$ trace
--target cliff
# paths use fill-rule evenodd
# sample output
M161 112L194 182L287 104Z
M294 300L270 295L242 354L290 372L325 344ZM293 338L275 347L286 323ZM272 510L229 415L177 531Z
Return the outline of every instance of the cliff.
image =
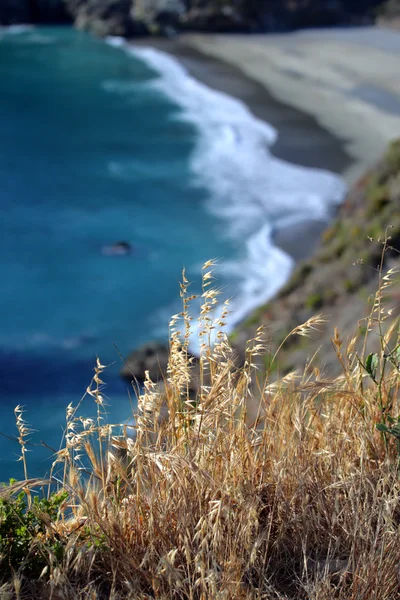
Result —
M356 0L296 0L124 0L65 0L77 26L81 28L90 29L98 33L131 36L142 34L169 34L181 30L190 30L216 32L284 31L304 27L327 26L342 24L373 22L373 7L379 4L379 0L366 0L361 3Z
M325 26L355 23L371 22L373 18L373 8L379 4L380 0L299 0L47 0L2 0L0 8L0 24L8 25L18 23L56 23L72 20L78 28L90 30L100 35L116 35L131 36L147 34L170 34L178 30L197 30L219 32L250 31L282 31L304 27Z

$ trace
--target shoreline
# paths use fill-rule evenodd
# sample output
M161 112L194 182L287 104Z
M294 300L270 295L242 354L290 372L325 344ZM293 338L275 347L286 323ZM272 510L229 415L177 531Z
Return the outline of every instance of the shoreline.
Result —
M151 47L166 53L178 60L193 78L213 89L226 94L242 102L254 116L276 129L278 134L277 141L267 149L274 157L302 167L326 170L341 176L352 166L353 160L344 147L344 142L321 126L315 118L274 98L265 86L251 78L238 67L218 58L211 57L189 44L187 35L174 39L128 40L132 47ZM302 221L276 230L273 234L274 244L297 262L311 256L318 245L320 236L330 223L326 220L320 220L316 218Z
M263 51L258 61L253 61L259 37L265 42L265 36L202 36L191 34L178 39L134 40L115 39L114 44L129 46L145 59L155 71L165 68L167 73L172 73L172 80L167 78L166 94L180 105L186 107L185 99L196 91L194 119L207 122L207 110L213 114L215 105L221 109L235 98L250 117L250 133L253 125L251 119L270 130L265 139L268 154L275 160L274 172L264 171L263 163L257 163L257 146L249 146L246 157L238 150L233 154L240 161L252 160L258 166L250 182L258 181L259 198L242 194L241 215L246 216L246 205L258 215L260 228L246 240L247 253L241 264L244 285L231 302L230 320L226 324L226 333L234 331L254 310L272 300L290 279L295 264L314 255L320 244L321 236L330 224L346 196L345 181L350 186L378 161L380 155L400 129L400 94L385 94L383 88L372 88L372 98L367 95L371 88L364 88L367 97L357 96L356 89L337 90L332 82L321 85L323 69L312 85L321 86L324 103L304 76L295 76L293 72L279 65L278 70L290 88L291 107L264 80L277 72L268 65L268 53L271 48L271 39L292 40L298 35L268 36L267 53ZM291 186L285 179L285 168L299 168L303 175L303 185L310 183L309 193L312 199L314 178L338 175L336 192L330 185L315 188L315 199L323 199L327 190L333 195L323 211L318 211L318 203L304 212L308 200L299 200L300 215L281 219L273 227L264 218L263 207L268 198L267 190L276 173L281 184ZM361 68L359 61L355 61L356 75L352 58L345 52L342 58L348 65L347 78L351 83ZM297 94L299 84L304 88L308 109L304 110ZM340 135L349 117L359 116L348 130L347 139ZM221 40L220 45L229 58L210 49L213 40ZM400 67L400 38L398 51L386 71L391 73L394 64ZM362 118L372 114L381 116L367 128ZM315 63L302 57L300 63L314 74ZM208 96L201 95L206 89L215 94L213 107L208 105ZM231 189L229 204L238 209L235 190ZM192 41L200 38L207 41L207 49L197 47ZM257 76L251 77L246 69L248 58ZM213 163L208 162L205 169L212 181ZM383 123L382 136L373 136L374 129ZM273 202L284 208L285 198L279 196ZM187 77L193 81L187 87L179 83ZM241 170L241 163L232 162L230 168ZM374 48L372 54L377 53L382 60L383 50ZM302 191L301 175L295 190ZM329 114L325 120L320 118L320 111ZM311 57L319 59L319 53L314 49ZM222 112L220 119L223 124L226 118ZM327 78L335 79L330 71ZM278 57L282 50L278 44ZM359 44L363 54L367 51ZM293 48L287 53L292 57ZM366 65L367 75L371 66ZM221 139L224 145L224 132Z
M345 150L343 141L319 124L316 119L282 101L275 99L264 85L248 76L241 68L217 57L212 57L191 45L190 38L183 36L177 40L157 39L129 42L134 47L152 47L171 55L181 63L192 77L211 88L238 99L246 105L254 116L270 125L278 131L278 140L268 149L275 157L300 166L328 170L340 175L352 164L352 158Z
M185 34L180 38L183 45L241 70L244 76L263 87L274 100L313 119L314 123L336 139L351 162L338 171L350 187L354 185L376 162L384 153L389 143L400 135L400 86L397 81L400 70L400 32L376 27L360 27L305 30L290 33L238 35L234 34ZM328 163L325 168L335 171Z

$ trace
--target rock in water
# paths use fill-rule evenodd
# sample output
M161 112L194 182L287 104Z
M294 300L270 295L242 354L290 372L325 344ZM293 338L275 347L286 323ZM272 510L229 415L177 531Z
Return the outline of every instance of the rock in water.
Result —
M158 342L149 342L130 354L120 372L121 377L130 381L135 378L139 381L144 381L145 377L145 372L149 371L150 378L155 382L161 380L163 374L165 374L168 363L169 350L167 346Z

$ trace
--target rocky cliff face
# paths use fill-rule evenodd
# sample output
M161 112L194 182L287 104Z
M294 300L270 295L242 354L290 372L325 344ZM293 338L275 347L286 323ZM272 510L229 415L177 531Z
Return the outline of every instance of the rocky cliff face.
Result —
M79 28L91 30L100 35L126 35L171 33L175 30L185 29L220 32L247 31L272 31L357 22L372 18L372 10L381 0L0 0L0 23L7 24L26 22L43 23L58 23L71 18ZM399 0L391 0L390 4L396 4Z
M67 8L74 21L75 25L80 29L89 30L100 36L113 35L129 37L141 32L139 29L135 31L133 18L131 13L132 9L132 0L65 0Z
M64 0L76 26L81 29L89 30L101 36L108 35L116 35L128 37L139 35L155 35L174 31L180 27L181 20L187 11L187 7L183 0Z
M233 31L248 31L251 27L250 21L244 14L242 0L228 0L224 1L216 0L64 0L78 28L88 29L100 35L114 35L131 36L144 34L169 35L180 30Z

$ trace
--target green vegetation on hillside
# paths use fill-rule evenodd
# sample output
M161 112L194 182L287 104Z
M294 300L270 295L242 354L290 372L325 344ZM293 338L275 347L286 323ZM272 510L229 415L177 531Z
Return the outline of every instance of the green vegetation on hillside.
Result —
M357 321L367 316L367 300L378 284L378 272L381 266L382 245L386 237L385 268L399 264L400 252L400 141L394 141L380 162L365 175L351 190L336 219L323 235L318 249L314 256L298 266L289 282L275 299L255 311L237 331L233 344L241 356L244 341L261 325L267 327L273 342L279 344L283 333L294 328L300 323L306 321L317 310L329 316L327 323L315 340L305 343L293 338L281 359L281 366L284 371L302 367L307 359L322 345L321 360L331 374L339 372L330 340L332 327L336 325L350 336L357 329ZM399 285L394 284L390 300L395 307L398 303Z

